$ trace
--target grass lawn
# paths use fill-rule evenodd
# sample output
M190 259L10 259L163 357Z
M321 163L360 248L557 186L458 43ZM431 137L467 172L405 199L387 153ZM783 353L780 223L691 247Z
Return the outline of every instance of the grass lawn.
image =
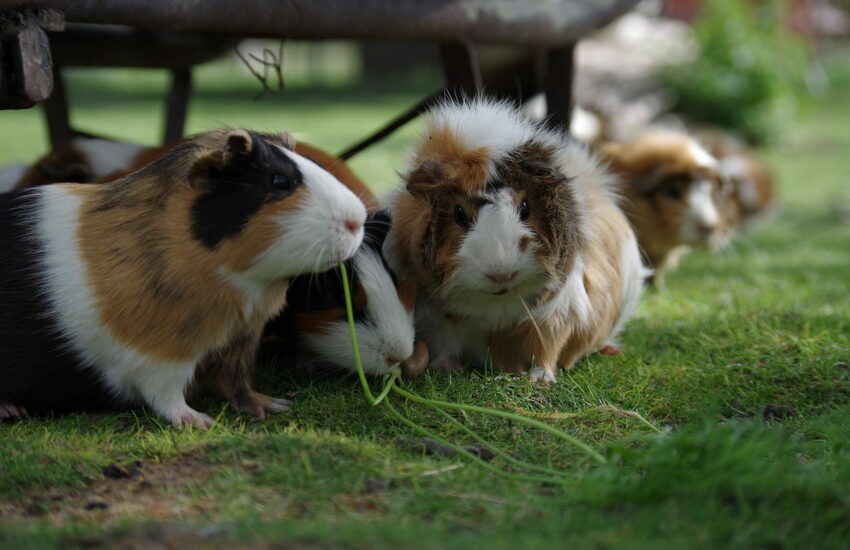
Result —
M260 390L294 399L294 409L262 422L234 413L207 397L197 406L220 416L209 431L170 428L143 411L114 415L83 415L0 424L0 546L11 548L458 548L846 548L850 539L850 298L850 188L850 65L845 64L830 95L814 104L783 142L764 152L781 179L782 211L720 255L692 253L668 279L668 289L647 294L623 338L625 353L615 357L590 356L548 389L488 372L427 373L409 386L424 396L473 404L572 414L546 420L602 451L608 462L599 466L581 452L540 433L499 420L457 415L459 420L518 456L569 471L564 484L540 484L499 477L459 458L424 457L396 443L395 437L417 437L407 427L365 402L355 376L308 377L268 367L260 371ZM428 79L400 87L293 89L282 97L249 102L254 91L245 79L224 78L216 67L202 70L189 122L192 132L222 124L292 130L298 137L337 151L431 89ZM75 122L86 129L153 144L158 133L161 80L157 75L100 77L81 72L70 80ZM39 153L44 139L38 112L0 112L0 162L31 159ZM380 191L391 184L417 127L413 125L355 161L353 167ZM408 416L455 443L474 443L467 434L430 410L391 398ZM665 432L661 435L619 410L637 410Z

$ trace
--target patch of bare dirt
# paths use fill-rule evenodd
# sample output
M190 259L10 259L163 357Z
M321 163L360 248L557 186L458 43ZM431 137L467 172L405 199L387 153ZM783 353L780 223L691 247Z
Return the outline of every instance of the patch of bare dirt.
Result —
M51 489L35 494L13 499L0 499L0 524L12 525L34 519L56 525L61 525L70 522L109 524L114 519L131 517L158 520L188 519L198 515L197 503L191 502L185 491L179 489L200 484L208 478L217 466L204 460L197 454L187 454L175 459L164 462L147 464L139 462L125 465L111 464L103 467L103 477L82 488Z

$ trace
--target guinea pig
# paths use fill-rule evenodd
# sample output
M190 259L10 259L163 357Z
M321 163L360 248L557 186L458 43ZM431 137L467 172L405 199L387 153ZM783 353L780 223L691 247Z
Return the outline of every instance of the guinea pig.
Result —
M584 146L525 117L508 103L479 98L463 102L449 101L434 108L422 138L403 177L404 185L389 198L394 221L384 248L389 263L400 276L417 282L416 330L427 346L433 368L457 368L462 362L491 363L498 371L527 372L533 381L553 383L558 367L569 368L582 356L615 344L616 336L634 310L642 292L645 273L633 231L618 205L612 177L599 165Z
M416 289L412 281L399 281L384 259L382 247L392 222L387 211L377 211L366 217L364 241L353 258L345 262L349 278L357 338L364 372L375 375L385 374L398 367L408 376L418 374L427 364L427 350L422 342L415 342L413 311ZM292 282L288 291L287 306L279 318L270 322L265 331L267 341L283 341L284 346L270 346L279 353L293 359L296 365L302 367L341 367L353 372L355 368L345 303L341 272L337 267L324 273L297 277Z
M692 246L718 250L728 243L737 224L736 210L731 200L731 188L721 174L718 161L692 138L685 133L655 130L644 134L630 141L620 143L608 142L599 146L599 154L622 180L622 190L626 200L623 207L636 232L638 240L648 262L654 269L653 282L659 286L663 285L665 274L676 266L681 256Z
M100 185L54 184L0 194L0 254L0 415L62 411L143 404L174 425L210 426L212 418L188 406L184 393L197 371L239 409L260 416L286 408L287 402L257 393L249 386L254 355L265 323L283 308L290 278L312 271L322 271L354 255L362 240L366 211L361 202L330 174L292 150L291 137L225 129L201 134L176 146L149 165L121 179Z
M76 136L68 142L57 147L39 159L25 171L15 185L16 189L61 182L87 183L115 179L129 172L131 168L140 168L164 152L166 148L147 148L141 145L88 136Z

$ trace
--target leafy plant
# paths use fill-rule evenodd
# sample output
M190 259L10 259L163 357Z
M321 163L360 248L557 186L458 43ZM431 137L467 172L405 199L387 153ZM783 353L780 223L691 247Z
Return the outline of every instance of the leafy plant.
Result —
M805 49L801 41L783 28L784 2L769 1L758 4L741 0L713 0L704 3L703 12L694 27L700 54L689 63L667 67L662 74L663 81L678 97L678 110L694 118L735 130L754 143L771 141L792 121L804 96Z

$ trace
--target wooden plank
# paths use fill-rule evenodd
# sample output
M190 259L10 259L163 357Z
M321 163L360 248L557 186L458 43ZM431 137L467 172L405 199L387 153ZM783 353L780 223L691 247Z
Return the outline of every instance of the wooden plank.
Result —
M539 1L515 0L252 0L247 10L244 2L229 0L56 0L39 0L38 5L63 11L67 21L87 23L120 24L153 31L191 31L260 37L278 37L294 39L377 39L445 41L464 39L480 42L550 46L565 45L606 24L636 4L639 0L559 0ZM0 0L0 11L30 5L33 0Z
M46 34L41 27L42 19L46 19L46 26L57 24L55 20L58 16L55 12L49 12L49 16L45 17L44 13L36 10L28 10L21 12L0 14L0 65L3 69L0 75L0 109L15 109L28 108L46 99L51 93L53 86L52 61L50 47ZM58 26L62 26L60 16Z
M49 98L42 103L42 109L46 120L51 147L55 149L71 140L74 136L74 132L70 124L67 97L65 91L64 80L60 67L54 65L53 83L54 81L53 91Z
M176 141L182 138L184 134L185 124L191 93L191 68L176 69L172 71L172 82L166 98L166 116L163 143L166 144Z
M546 56L546 70L544 88L546 98L548 115L547 122L551 128L569 130L573 105L572 97L573 93L574 49L574 43L563 47L550 49Z

